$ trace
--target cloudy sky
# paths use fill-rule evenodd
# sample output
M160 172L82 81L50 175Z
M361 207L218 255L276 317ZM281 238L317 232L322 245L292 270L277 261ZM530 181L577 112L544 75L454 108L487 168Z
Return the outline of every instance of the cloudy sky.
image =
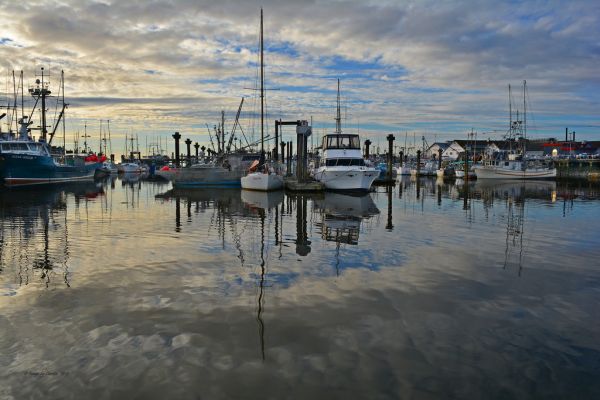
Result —
M243 96L242 126L248 137L259 137L256 117L257 56L260 6L264 7L266 79L269 90L267 97L269 131L275 119L311 119L318 136L333 129L337 78L341 79L344 125L347 131L357 131L383 146L386 134L395 133L399 141L424 135L428 141L462 138L473 128L481 138L500 138L508 125L508 84L513 86L513 100L522 111L521 84L527 79L529 134L539 136L564 138L565 126L576 131L578 139L600 139L600 3L596 1L504 1L488 0L450 1L357 0L233 1L174 0L162 1L0 0L1 105L12 100L12 70L24 70L26 87L33 83L36 68L43 66L53 75L51 82L56 85L61 68L65 71L67 102L71 103L67 116L67 143L87 123L89 134L98 137L101 120L110 120L114 152L122 152L125 134L139 134L140 148L175 131L204 144L209 143L206 125L217 124L224 109L229 131Z

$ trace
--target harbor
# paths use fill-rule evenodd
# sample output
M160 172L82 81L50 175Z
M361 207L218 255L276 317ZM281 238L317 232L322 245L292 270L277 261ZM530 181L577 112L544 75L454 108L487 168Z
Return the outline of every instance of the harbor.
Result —
M583 1L480 3L458 0L441 3L394 1L244 2L24 0L3 8L0 80L0 400L161 399L370 399L600 399L600 93L597 63L600 17L598 5Z

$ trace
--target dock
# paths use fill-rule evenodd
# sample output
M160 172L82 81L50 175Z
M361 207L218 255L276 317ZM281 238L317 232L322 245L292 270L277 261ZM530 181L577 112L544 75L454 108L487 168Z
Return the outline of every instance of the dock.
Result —
M297 192L321 192L325 190L324 184L320 182L312 180L308 180L306 181L300 182L294 177L285 177L284 179L285 189L290 191Z

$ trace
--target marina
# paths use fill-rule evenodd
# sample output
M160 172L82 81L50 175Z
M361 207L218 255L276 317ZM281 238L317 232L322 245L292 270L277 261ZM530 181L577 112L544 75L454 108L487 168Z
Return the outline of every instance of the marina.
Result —
M600 87L597 73L600 9L589 1L505 2L368 2L357 0L306 2L233 2L24 0L3 8L0 89L0 400L68 399L277 399L600 399Z

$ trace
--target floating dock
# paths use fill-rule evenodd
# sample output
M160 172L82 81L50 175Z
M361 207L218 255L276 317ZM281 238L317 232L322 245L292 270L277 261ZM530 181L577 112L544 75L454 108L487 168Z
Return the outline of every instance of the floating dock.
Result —
M324 184L320 182L312 180L305 181L300 183L295 177L286 177L284 179L285 189L295 192L320 192L325 190Z

